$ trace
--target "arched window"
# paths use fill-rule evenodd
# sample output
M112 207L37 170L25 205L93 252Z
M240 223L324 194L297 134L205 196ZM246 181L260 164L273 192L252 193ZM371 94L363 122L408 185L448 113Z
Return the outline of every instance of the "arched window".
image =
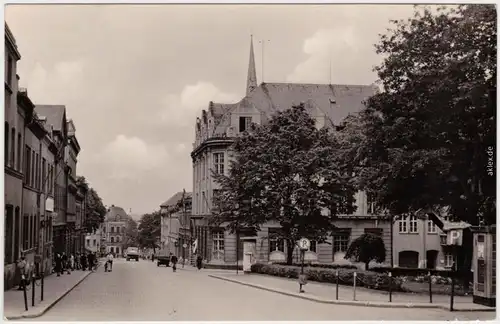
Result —
M16 167L15 160L15 152L16 144L15 146L16 135L16 131L14 127L11 130L11 139L10 137L11 142L10 159L10 164L12 168L14 168Z
M10 128L8 122L5 122L5 129L4 148L4 162L6 166L8 164L9 150L9 130Z

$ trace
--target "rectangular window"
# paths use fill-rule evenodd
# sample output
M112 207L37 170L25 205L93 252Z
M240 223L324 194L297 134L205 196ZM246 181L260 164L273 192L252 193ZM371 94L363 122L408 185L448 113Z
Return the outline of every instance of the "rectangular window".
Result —
M333 252L334 254L340 252L346 252L350 241L351 231L351 229L339 229L338 231L334 233L332 238Z
M220 201L221 190L219 189L213 189L212 192L212 206L213 208L217 208L218 204L219 199Z
M31 167L30 186L33 188L35 188L35 176L36 178L35 169L35 154L36 154L34 150L32 150L31 153L31 164L30 169Z
M5 128L4 133L4 164L7 165L8 165L9 152L9 126L8 122L5 122L4 125Z
M214 169L215 173L220 174L224 174L224 153L215 153L213 154L214 164Z
M111 233L114 233L114 229L116 228L112 227L111 228Z
M6 79L7 83L10 87L12 87L13 69L13 60L11 56L8 56L7 71Z
M42 158L42 180L41 178L42 186L42 192L46 192L47 191L47 187L46 178L47 177L46 170L46 162L45 158Z
M87 246L90 246L90 239L86 239Z
M36 175L35 180L36 182L34 187L37 189L40 189L40 165L39 154L37 153L35 157L36 158L35 163L35 173Z
M31 215L30 218L30 237L29 248L33 248L34 247L35 239L34 241L35 233L35 220L33 215Z
M285 251L285 243L284 239L279 237L280 233L281 232L277 229L273 229L269 228L268 230L269 242L269 252L279 251L284 253Z
M29 220L29 215L24 215L23 218L23 229L22 227L23 234L22 238L23 246L23 250L28 250L29 248L29 225L30 227Z
M22 136L19 132L18 134L17 147L17 170L20 172L22 172L21 165L22 167Z
M11 145L10 156L10 166L14 169L16 164L15 163L15 150L16 146L15 143L16 137L16 133L15 128L12 128L11 133L11 142L10 147Z
M416 217L417 216L412 215L409 219L409 232L412 233L417 233L418 231L418 221Z
M27 186L28 185L30 184L31 166L31 151L30 147L26 145L25 149L24 172L24 182Z
M248 131L250 128L252 121L252 117L240 117L239 120L239 131L241 132Z
M427 232L430 233L437 233L437 227L435 223L431 220L427 220Z
M218 260L223 260L224 258L224 231L222 230L216 230L212 232L213 247L212 245L212 255L213 259Z
M310 241L310 246L309 251L316 253L317 253L317 241L313 240Z
M398 219L398 229L399 233L408 233L408 218L407 216L403 216L399 221Z
M376 214L376 207L375 200L375 196L373 193L369 193L369 192L365 195L367 195L367 213L372 215Z
M12 260L12 251L13 243L14 237L13 239L14 219L14 209L12 205L9 205L4 208L6 208L5 213L5 224L4 222L5 230L5 237L4 239L5 245L4 249L5 263L11 263L15 260Z

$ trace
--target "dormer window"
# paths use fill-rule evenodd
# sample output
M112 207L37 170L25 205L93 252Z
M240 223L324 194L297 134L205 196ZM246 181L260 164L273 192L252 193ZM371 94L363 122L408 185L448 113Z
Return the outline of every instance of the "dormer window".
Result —
M241 132L248 131L250 128L252 121L252 117L239 117L239 131Z

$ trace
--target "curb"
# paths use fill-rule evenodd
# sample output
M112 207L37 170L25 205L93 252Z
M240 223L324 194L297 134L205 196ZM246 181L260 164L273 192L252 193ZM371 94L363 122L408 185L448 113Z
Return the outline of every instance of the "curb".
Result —
M36 313L32 314L17 315L13 316L4 317L5 319L10 320L14 320L28 318L35 318L39 317L43 315L48 311L75 288L89 276L89 275L93 273L94 272L88 272L85 276L80 279L75 285L71 287L60 296L57 298L52 302L42 309Z
M315 297L287 291L275 288L271 288L256 284L248 283L237 280L209 274L208 276L212 278L226 281L246 286L280 294L324 304L336 304L350 306L375 307L380 308L406 308L429 309L443 309L449 311L449 307L444 305L425 303L412 303L390 302L359 301L337 300L332 300ZM468 312L496 312L495 308L480 309L476 308L458 308L453 311Z

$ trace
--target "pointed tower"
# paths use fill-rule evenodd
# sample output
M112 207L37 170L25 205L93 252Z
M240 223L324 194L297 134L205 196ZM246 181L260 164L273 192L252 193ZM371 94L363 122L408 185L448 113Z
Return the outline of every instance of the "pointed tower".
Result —
M257 81L255 63L253 44L253 37L251 34L250 54L248 71L247 80L247 84L246 95L248 96L257 86Z

